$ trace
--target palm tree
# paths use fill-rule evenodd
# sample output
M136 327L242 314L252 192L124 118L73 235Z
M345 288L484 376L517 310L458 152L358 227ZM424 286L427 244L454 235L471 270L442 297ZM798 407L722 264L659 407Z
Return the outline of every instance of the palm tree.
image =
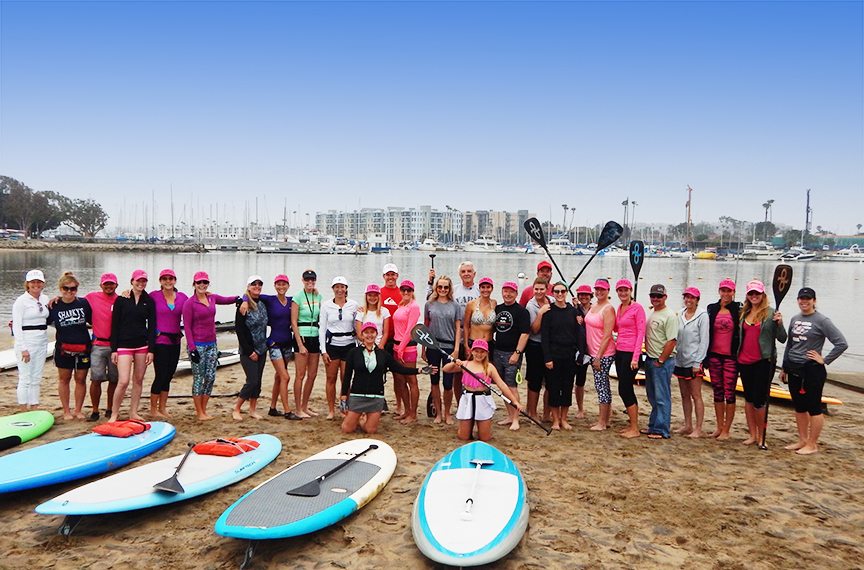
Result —
M862 234L861 233L862 224L858 223L857 226L858 235Z

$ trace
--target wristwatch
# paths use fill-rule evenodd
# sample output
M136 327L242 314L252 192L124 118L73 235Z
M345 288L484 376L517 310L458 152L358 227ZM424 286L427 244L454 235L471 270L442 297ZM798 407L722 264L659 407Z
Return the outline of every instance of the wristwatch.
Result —
M514 351L518 354L521 355L523 354L523 351L518 349Z

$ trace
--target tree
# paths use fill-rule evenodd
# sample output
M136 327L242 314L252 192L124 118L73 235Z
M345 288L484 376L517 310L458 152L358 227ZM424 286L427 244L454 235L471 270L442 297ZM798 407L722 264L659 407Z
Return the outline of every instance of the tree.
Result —
M77 199L70 202L63 223L85 237L93 237L107 226L108 216L99 204L90 199L86 200Z
M15 226L31 235L37 235L45 230L57 228L65 216L66 198L53 192L35 192L25 184L15 179L5 176L0 176L0 195L2 199L0 213L0 223Z
M769 222L758 222L755 229L757 235L761 235L765 236L765 241L769 241L770 237L775 235L777 231L776 226L772 222L768 221Z
M857 235L861 235L861 232L862 224L858 223L856 227L857 227Z

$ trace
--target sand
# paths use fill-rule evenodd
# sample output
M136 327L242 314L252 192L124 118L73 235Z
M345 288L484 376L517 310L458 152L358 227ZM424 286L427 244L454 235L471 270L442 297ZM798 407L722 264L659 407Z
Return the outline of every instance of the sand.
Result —
M597 400L589 377L586 399L587 419L569 418L575 430L549 435L526 422L518 433L495 425L493 443L516 462L528 483L531 512L528 530L515 550L491 567L511 569L572 568L848 569L864 567L864 432L861 420L864 395L828 385L825 393L844 400L826 419L820 453L804 458L782 448L796 439L792 408L774 404L770 410L769 451L739 443L746 437L743 410L739 407L732 439L726 442L677 436L665 441L626 440L616 435L627 423L620 400L614 399L613 429L598 433L587 429L596 420ZM343 436L337 422L318 418L299 422L269 417L237 423L230 418L235 398L213 398L210 409L215 421L197 422L191 398L170 399L169 410L178 435L169 445L137 463L145 463L183 453L186 442L265 432L282 439L282 454L262 471L233 486L190 501L154 509L84 518L70 538L55 534L63 517L36 515L33 507L88 480L0 496L0 521L7 534L0 543L0 568L106 569L237 568L242 560L246 541L220 537L213 530L215 519L243 493L303 458L357 435ZM304 537L262 542L250 568L435 568L414 545L410 525L411 510L425 475L437 460L460 445L454 427L433 425L425 415L416 425L401 426L387 414L376 437L392 445L399 459L396 473L380 495L361 511L327 529ZM57 396L56 370L48 362L42 392L43 409L51 410L58 422L44 435L7 453L88 432L94 424L64 420ZM0 416L18 412L15 397L16 371L0 372ZM236 365L219 369L214 394L236 394L243 382L242 369ZM319 372L311 408L325 411L323 367ZM177 375L171 393L191 394L191 374ZM681 424L680 396L673 385L673 428ZM637 390L643 427L650 410L642 388ZM223 349L237 344L232 335L219 335ZM269 394L273 374L268 363L264 391ZM428 378L420 376L422 403L428 391ZM710 391L706 385L702 397L710 403ZM712 412L705 428L714 429ZM5 336L0 349L12 346Z

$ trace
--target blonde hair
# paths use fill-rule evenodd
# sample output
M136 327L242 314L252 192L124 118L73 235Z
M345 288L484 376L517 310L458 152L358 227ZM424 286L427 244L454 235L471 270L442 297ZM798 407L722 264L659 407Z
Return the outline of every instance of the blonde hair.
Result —
M445 281L449 288L446 296L449 301L453 301L453 287L451 279L447 275L442 275L435 280L436 289L432 292L434 293L434 298L431 302L438 302L438 298L439 296L437 292L437 286L440 281Z
M757 322L762 323L767 317L768 311L770 307L770 302L766 293L763 292L761 296L761 301L759 305L755 306L751 304L749 297L746 298L740 317L741 322L744 322L746 316L752 313L751 322L755 323Z
M376 304L376 316L380 318L381 314L381 296L379 292L369 291L364 294L363 308L363 312L364 316L369 312L368 294L373 293L378 295L378 301Z
M251 286L247 285L247 288L246 293L248 306L254 311L258 311L258 305L256 301L252 296L249 287Z
M62 288L70 283L74 283L76 287L80 285L79 281L71 271L65 271L59 280L58 286L58 290L62 290Z

